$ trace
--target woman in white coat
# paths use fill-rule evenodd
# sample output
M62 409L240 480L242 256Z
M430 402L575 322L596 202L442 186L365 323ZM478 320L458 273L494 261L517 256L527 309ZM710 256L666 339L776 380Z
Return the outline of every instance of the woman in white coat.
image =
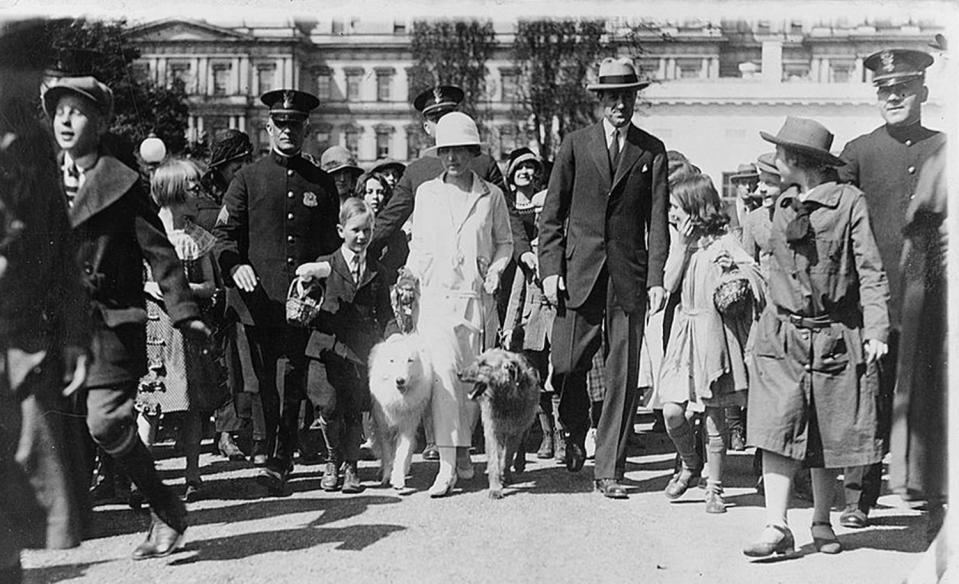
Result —
M499 286L501 274L512 254L513 247L506 201L501 190L471 171L470 162L480 151L480 138L474 121L464 113L454 112L441 117L436 127L436 148L445 170L439 177L423 183L416 191L409 256L406 267L420 281L421 295L417 329L430 343L435 375L431 405L435 437L440 456L439 472L429 492L432 497L443 497L451 492L458 477L469 479L473 472L469 456L469 446L478 411L475 403L468 399L469 385L458 381L457 372L470 364L484 350L494 344L498 327L494 293Z

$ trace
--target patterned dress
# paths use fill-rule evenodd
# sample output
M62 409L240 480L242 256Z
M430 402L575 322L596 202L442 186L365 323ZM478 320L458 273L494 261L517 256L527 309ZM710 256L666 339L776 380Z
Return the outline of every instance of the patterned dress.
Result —
M163 414L190 410L209 411L219 406L220 384L222 377L211 353L199 343L186 339L173 324L163 304L147 295L147 356L149 372L141 379L137 403L137 409L150 414ZM181 259L188 283L203 283L202 259L212 251L215 240L211 234L191 222L184 229L171 231L168 235Z

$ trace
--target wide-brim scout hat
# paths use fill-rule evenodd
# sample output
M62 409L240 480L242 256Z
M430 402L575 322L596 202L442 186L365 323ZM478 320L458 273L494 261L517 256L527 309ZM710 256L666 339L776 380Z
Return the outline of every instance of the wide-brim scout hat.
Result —
M320 168L330 174L337 172L344 169L350 170L356 176L361 175L364 171L358 166L355 158L349 150L342 146L336 145L326 149L321 156L320 161Z
M730 176L730 180L739 182L744 181L757 180L759 175L758 171L755 165L751 163L745 163L739 165L736 172Z
M523 147L512 151L509 155L507 165L506 175L507 181L511 181L513 175L521 164L525 162L533 162L541 173L543 166L542 160L528 147Z
M401 173L405 171L406 165L398 160L387 158L376 161L370 170L370 172L384 172L388 170L393 169Z
M92 102L102 116L107 117L112 113L114 100L112 90L93 76L82 76L80 77L64 77L60 78L44 92L42 100L45 113L52 118L55 114L57 105L62 96L70 94L81 96Z
M911 49L884 49L869 56L863 61L863 65L874 72L873 79L873 84L878 87L887 87L899 84L915 79L924 77L925 69L935 61L931 55L923 51Z
M418 95L413 102L413 107L424 116L430 116L451 111L455 109L464 99L464 91L458 87L450 85L442 85L433 87L425 90Z
M597 83L588 84L587 89L591 91L634 89L642 89L650 85L651 81L638 76L632 61L626 58L606 58L600 63Z
M759 156L757 160L757 166L760 173L765 173L777 176L781 176L781 173L775 163L776 152L771 152L769 153L765 153Z
M787 117L783 126L775 136L761 130L760 135L764 140L788 149L792 149L817 158L830 166L840 166L846 164L843 160L833 155L830 151L834 136L827 128L815 120L793 117Z
M290 89L278 89L264 93L261 97L261 102L270 109L269 116L276 121L304 121L309 117L309 113L319 105L318 98L306 92Z
M452 112L442 117L438 122L436 128L436 148L460 146L474 146L479 147L481 143L477 126L471 117L461 112Z

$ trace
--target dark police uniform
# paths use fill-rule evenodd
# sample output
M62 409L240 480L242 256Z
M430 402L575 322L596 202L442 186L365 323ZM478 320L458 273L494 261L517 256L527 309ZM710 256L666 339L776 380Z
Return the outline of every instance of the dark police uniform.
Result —
M892 397L896 375L903 282L900 272L900 257L904 242L903 231L907 209L914 196L921 166L945 143L945 135L916 123L903 127L885 125L848 143L840 156L847 164L838 169L841 180L858 186L864 193L870 209L870 222L876 238L883 266L888 276L890 292L889 312L892 331L890 335L889 352L883 359L878 410L879 431L888 442L892 413ZM866 58L864 65L875 72L873 80L876 87L887 87L924 77L924 69L932 63L932 57L921 51L893 49L881 51ZM847 468L844 475L848 508L857 504L863 514L876 504L881 486L881 463L868 468ZM847 523L845 515L841 520L845 526L856 526Z
M273 152L238 172L225 194L223 215L216 228L218 261L228 285L234 285L230 277L238 266L250 264L259 279L254 292L239 294L237 312L248 329L267 431L268 451L272 455L267 467L284 478L291 466L299 406L304 396L305 348L309 334L307 330L286 325L284 303L297 267L337 248L339 240L336 230L338 207L335 186L331 177L299 154L287 157ZM304 119L317 102L315 97L293 90L277 90L266 94L260 99L271 108L273 119ZM277 369L283 371L283 383L277 384Z

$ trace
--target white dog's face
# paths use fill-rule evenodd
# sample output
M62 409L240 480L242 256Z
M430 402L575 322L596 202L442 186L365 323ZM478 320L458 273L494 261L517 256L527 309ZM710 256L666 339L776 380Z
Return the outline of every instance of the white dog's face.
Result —
M424 375L424 365L417 346L401 336L396 336L375 348L378 354L371 357L372 370L369 375L385 384L392 384L398 392L405 393L408 388L422 382Z

